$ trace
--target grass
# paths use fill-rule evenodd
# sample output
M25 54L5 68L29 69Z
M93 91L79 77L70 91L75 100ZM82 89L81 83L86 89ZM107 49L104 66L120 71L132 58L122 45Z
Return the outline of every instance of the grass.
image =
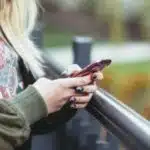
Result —
M146 73L150 74L150 61L146 61L144 62L133 63L123 64L116 64L111 66L106 70L108 71L115 72L113 73L118 74L122 76L123 75L131 74L142 73Z

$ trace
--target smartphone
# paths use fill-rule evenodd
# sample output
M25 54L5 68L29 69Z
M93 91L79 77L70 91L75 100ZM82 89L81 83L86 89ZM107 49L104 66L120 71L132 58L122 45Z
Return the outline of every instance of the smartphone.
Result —
M97 61L91 64L90 64L84 68L79 72L75 72L70 75L70 77L80 77L92 74L96 72L101 71L106 67L110 65L112 61L109 59L105 59L103 60Z

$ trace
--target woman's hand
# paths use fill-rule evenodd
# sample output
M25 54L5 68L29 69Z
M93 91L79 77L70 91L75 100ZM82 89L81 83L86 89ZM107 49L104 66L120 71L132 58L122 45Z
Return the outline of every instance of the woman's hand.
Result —
M38 90L38 91L44 99L48 108L48 112L51 113L55 112L61 109L64 105L65 104L69 101L70 97L76 97L78 94L75 92L74 87L83 86L88 85L91 81L90 75L85 77L69 78L53 80L50 80L46 78L41 78L32 85ZM87 96L81 96L80 99L78 97L78 103L79 101L83 102L85 101L86 103L89 99L89 97ZM91 86L87 89L91 92L94 92L96 88L94 87L96 86Z
M60 110L69 100L71 103L71 107L74 108L82 108L86 107L92 96L95 91L96 91L97 87L95 83L91 84L91 76L89 75L90 76L71 78L66 78L54 80L50 80L46 78L41 78L32 85L36 88L43 98L44 99L47 106L48 110L49 113L53 113ZM81 70L78 66L74 65L73 67L70 67L69 72L72 73L73 71L77 71ZM78 93L75 89L75 87L82 87L83 91L83 93Z
M92 75L93 79L94 82L89 85L82 87L78 87L79 91L78 93L81 93L79 94L75 97L71 97L70 101L72 102L71 107L74 108L85 108L87 106L93 95L93 94L96 90L97 89L96 80L101 80L103 79L103 75L101 72L97 72ZM68 76L75 72L77 73L77 72L81 71L81 69L77 64L73 64L73 65L68 66L68 68L62 73ZM86 95L82 94L85 93L86 93Z
M89 84L85 86L80 86L79 89L80 92L78 92L79 94L73 97L72 96L70 100L72 101L71 107L74 108L85 108L88 104L92 97L94 92L97 90L96 80L102 80L103 78L103 74L100 72L98 72L94 74L93 77L95 77L94 80L94 82L92 78L93 83L92 81L90 84ZM91 79L91 76L90 77Z

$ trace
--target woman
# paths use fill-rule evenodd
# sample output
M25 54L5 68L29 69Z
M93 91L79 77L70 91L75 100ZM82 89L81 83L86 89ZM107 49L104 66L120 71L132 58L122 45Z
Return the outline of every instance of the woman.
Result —
M38 0L0 0L0 99L6 99L11 100L15 97L17 93L28 87L29 84L33 84L34 88L36 89L43 99L46 105L48 114L50 114L50 117L43 120L38 124L32 124L36 121L28 121L33 125L32 129L33 133L41 132L38 130L38 126L42 124L46 124L47 120L52 123L55 122L53 126L54 127L59 123L69 119L74 113L76 109L86 107L91 98L92 94L96 89L96 86L92 84L90 86L91 80L89 76L78 78L72 78L52 80L46 78L46 63L41 54L37 49L29 38L34 26L36 20L37 12L37 6ZM90 93L87 95L75 93L74 87L77 87L82 86L85 92ZM32 113L38 114L39 110L37 106L37 111L33 112L29 112L28 116ZM68 106L68 101L73 102L72 104ZM32 92L29 95L29 97L33 97ZM64 112L62 117L61 115L62 109ZM29 145L25 144L27 150L28 146ZM57 117L58 118L54 117L56 112ZM21 149L24 150L23 146ZM60 117L62 119L57 119ZM47 125L50 126L50 124Z

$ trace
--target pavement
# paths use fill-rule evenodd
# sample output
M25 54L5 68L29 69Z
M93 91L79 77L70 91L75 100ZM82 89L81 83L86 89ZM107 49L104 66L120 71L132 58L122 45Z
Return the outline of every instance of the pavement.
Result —
M132 43L116 44L95 44L92 46L91 55L91 61L95 61L101 59L105 59L107 58L112 59L113 63L133 63L145 61L150 61L150 43L134 43L130 42ZM63 65L66 66L70 65L73 61L73 53L71 45L66 47L58 47L46 48L47 53L51 55L51 57Z

